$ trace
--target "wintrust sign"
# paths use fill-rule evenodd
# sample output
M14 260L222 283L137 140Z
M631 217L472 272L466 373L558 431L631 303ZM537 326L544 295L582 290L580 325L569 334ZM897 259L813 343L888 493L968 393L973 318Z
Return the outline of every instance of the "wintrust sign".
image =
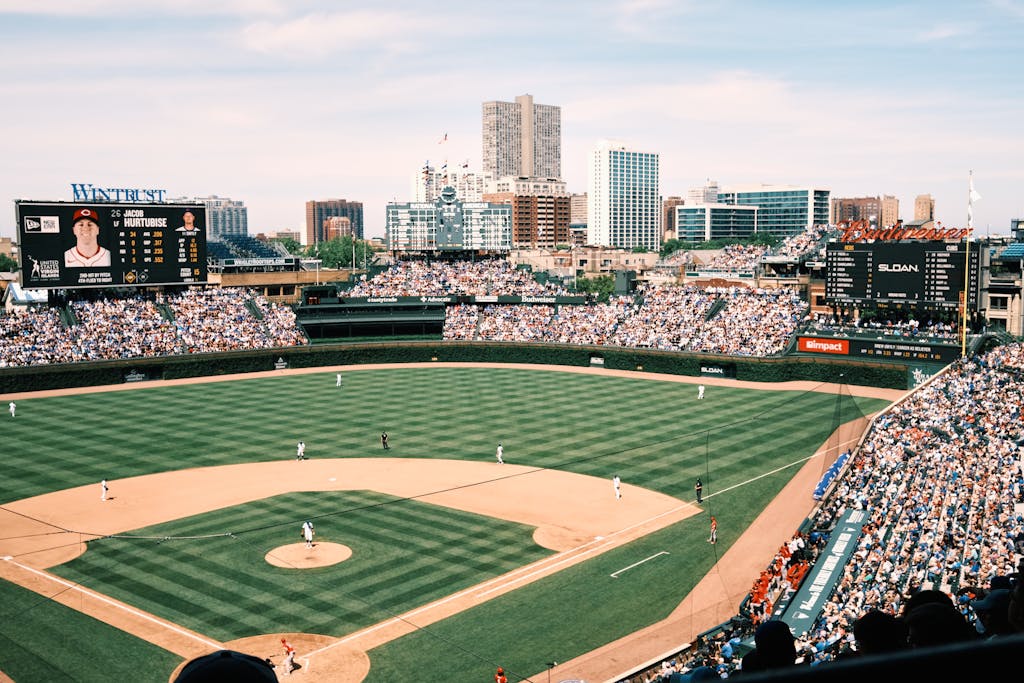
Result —
M849 341L842 339L829 339L800 337L798 340L798 350L802 352L819 353L825 353L841 355L849 355Z

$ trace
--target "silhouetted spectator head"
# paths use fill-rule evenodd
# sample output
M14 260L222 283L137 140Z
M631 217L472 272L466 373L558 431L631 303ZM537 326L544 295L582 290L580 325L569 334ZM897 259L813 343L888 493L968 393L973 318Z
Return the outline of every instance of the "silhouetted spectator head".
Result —
M984 628L984 636L1003 635L1012 633L1016 630L1009 621L1009 612L1011 597L1011 590L1007 588L998 588L990 591L985 597L971 602L971 606Z
M272 666L265 661L254 656L231 650L222 650L193 659L186 664L175 679L173 683L277 683L278 679Z
M922 605L934 603L946 605L950 607L955 607L952 598L946 593L940 590L934 589L925 589L915 592L907 598L903 606L902 615L905 617L913 610Z
M913 647L923 647L969 641L975 638L975 633L963 615L951 604L940 602L930 602L918 606L906 612L903 618L907 628L909 644Z
M855 621L853 631L858 644L858 652L864 655L869 655L892 652L908 648L907 633L904 623L891 614L877 610L870 610Z
M764 669L774 669L795 664L796 654L795 639L789 627L785 622L777 620L770 620L760 625L755 632L756 659Z

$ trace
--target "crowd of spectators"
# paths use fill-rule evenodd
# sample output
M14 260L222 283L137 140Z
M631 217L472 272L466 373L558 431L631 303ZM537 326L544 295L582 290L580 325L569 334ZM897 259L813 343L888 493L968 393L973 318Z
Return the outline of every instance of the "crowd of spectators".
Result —
M718 253L704 262L697 265L697 270L719 272L752 271L759 265L762 258L768 251L767 245L727 245Z
M869 519L857 541L857 547L811 630L793 635L790 662L814 665L875 653L1024 633L1024 587L1020 570L1024 561L1024 427L1020 418L1024 400L1024 344L1012 344L959 362L878 418L810 522L814 529L804 547L793 553L796 536L784 545L798 562L784 560L782 549L754 583L743 611L727 623L697 639L693 646L673 660L628 680L664 683L706 666L722 678L748 665L733 654L739 642L747 643L771 615L770 601L796 589L820 550L836 520L848 509L866 510Z
M895 338L906 339L925 338L936 341L955 341L958 337L959 326L952 313L945 316L937 315L919 320L911 311L862 311L860 317L856 318L841 315L820 313L807 321L806 328L810 331L825 332L838 336L854 336L875 335L881 338Z
M828 232L828 226L813 226L798 235L788 237L769 253L774 256L797 258L806 255L815 250L818 245Z
M292 346L306 343L305 336L296 324L294 311L289 307L269 302L261 294L240 288L186 290L185 292L155 299L138 296L119 298L96 298L68 301L64 320L59 309L53 307L29 308L24 313L0 315L0 367L9 367L235 350Z
M440 296L455 295L474 296L497 295L529 296L562 295L569 294L562 286L552 283L541 284L534 279L531 272L513 267L506 260L488 260L484 261L437 261L429 263L420 261L400 261L371 279L357 283L346 295L354 297L411 296Z
M797 326L805 315L807 306L792 289L751 289L743 287L698 287L644 283L635 297L621 296L611 298L608 304L551 306L519 305L456 306L448 309L444 330L444 339L589 344L757 356L774 355L784 350Z

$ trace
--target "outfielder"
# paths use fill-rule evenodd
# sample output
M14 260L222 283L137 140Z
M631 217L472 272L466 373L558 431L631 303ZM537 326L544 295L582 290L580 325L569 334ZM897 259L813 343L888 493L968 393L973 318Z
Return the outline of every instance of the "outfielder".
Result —
M301 460L305 459L304 453L305 451L305 442L300 440L297 445L297 452L296 459Z
M306 520L302 525L302 535L305 540L307 550L313 548L313 538L315 533L313 525L310 521Z
M698 386L698 394L697 396L698 400L702 400L704 398L705 390L705 386L702 384Z
M12 418L15 417L16 409L16 404L13 400L9 404L9 412Z

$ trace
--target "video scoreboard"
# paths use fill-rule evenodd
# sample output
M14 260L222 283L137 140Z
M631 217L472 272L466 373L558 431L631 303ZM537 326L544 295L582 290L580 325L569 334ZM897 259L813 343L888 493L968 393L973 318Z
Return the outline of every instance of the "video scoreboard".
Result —
M827 303L862 306L866 304L925 309L958 309L965 290L968 308L978 309L979 283L978 246L967 242L924 241L918 242L829 243L826 254L826 279L825 298Z
M204 204L132 203L45 203L29 201L15 201L23 288L57 289L97 287L146 286L169 284L199 284L207 281L206 211Z

